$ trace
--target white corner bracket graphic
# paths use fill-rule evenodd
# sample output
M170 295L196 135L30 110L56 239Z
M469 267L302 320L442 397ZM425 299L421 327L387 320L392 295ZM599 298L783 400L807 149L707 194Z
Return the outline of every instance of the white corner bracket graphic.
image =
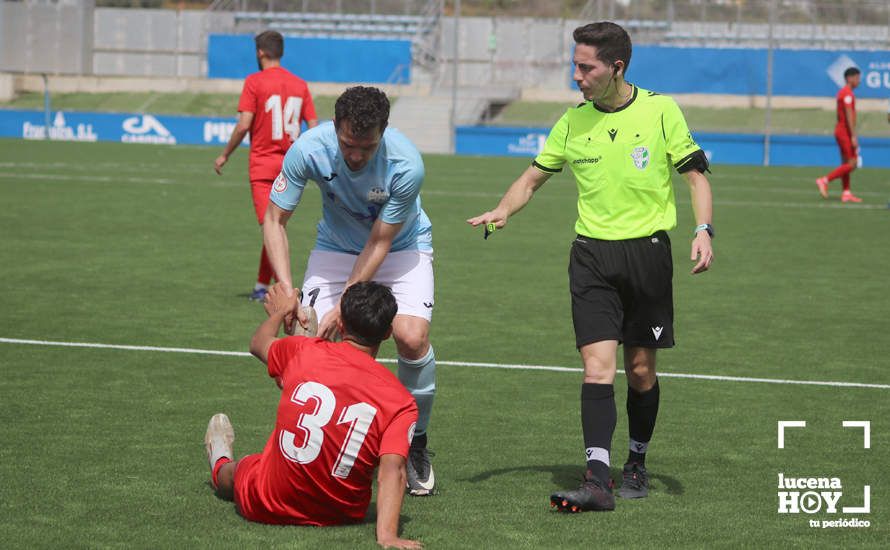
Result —
M784 449L784 442L785 428L806 428L806 421L777 421L778 431L778 443L777 448Z
M842 421L842 425L844 428L853 427L861 427L863 430L863 449L870 449L870 421Z
M863 449L870 449L870 421L842 421L842 428L857 427L863 429ZM863 486L863 505L860 507L843 507L842 512L846 514L855 514L870 513L870 485Z
M863 506L859 507L852 507L844 506L842 509L842 513L847 514L865 514L870 513L870 486L866 484L863 488Z

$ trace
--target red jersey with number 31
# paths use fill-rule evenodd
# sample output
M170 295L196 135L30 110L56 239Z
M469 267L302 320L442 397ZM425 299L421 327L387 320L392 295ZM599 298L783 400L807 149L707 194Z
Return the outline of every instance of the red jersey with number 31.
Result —
M302 121L317 119L313 102L305 81L282 67L271 67L257 73L253 73L246 78L238 105L238 111L255 113L250 130L250 139L249 174L250 180L274 180L280 171L283 158L292 143L299 135Z
M836 132L840 131L848 135L850 134L850 125L847 119L846 108L848 107L855 113L855 98L852 90L848 84L840 89L836 97L837 107L837 119Z
M396 454L406 458L418 415L415 400L392 373L368 355L346 342L334 343L322 339L295 336L275 341L269 349L268 372L271 377L280 378L283 388L278 408L276 426L261 454L247 456L238 463L235 478L235 501L245 519L266 523L281 524L332 525L362 521L370 503L373 474L382 454Z

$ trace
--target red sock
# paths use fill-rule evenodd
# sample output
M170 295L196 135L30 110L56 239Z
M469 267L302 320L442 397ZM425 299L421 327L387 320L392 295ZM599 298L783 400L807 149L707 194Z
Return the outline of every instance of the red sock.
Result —
M850 177L849 173L842 175L842 179L843 191L848 192L850 191Z
M829 181L846 176L852 171L853 167L847 163L841 165L835 169L826 176Z
M226 457L222 457L217 460L212 470L212 482L215 489L218 485L218 474L221 467L228 463L232 462L232 459Z
M270 285L274 272L266 251L265 247L263 247L261 253L257 282L266 285Z

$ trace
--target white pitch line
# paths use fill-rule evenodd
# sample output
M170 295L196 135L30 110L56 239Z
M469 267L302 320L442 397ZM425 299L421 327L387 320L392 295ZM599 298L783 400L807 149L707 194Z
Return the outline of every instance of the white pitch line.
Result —
M888 206L884 204L849 204L838 201L828 202L815 200L810 202L773 201L759 201L724 199L717 198L712 201L715 206L742 207L812 209L833 209L853 211L858 210L887 210ZM479 198L489 198L496 199L502 197L502 192L455 191L431 189L422 191L422 196L442 197ZM536 200L570 200L571 196L564 194L554 194L540 193L536 196ZM676 204L691 205L691 201L687 199L677 199ZM879 196L878 192L873 195Z
M31 179L55 181L82 181L94 183L118 183L122 182L131 183L144 183L169 185L174 184L178 184L177 180L162 178L152 178L125 176L76 175L68 174L24 173L1 173L0 178L16 180L21 179Z
M535 370L557 372L583 372L583 369L566 367L541 365L511 364L490 363L476 362L450 361L437 360L435 364L446 366L462 366L484 368L496 368L518 370ZM386 363L397 363L396 359L385 358L377 360Z
M95 343L67 342L8 338L0 337L0 343L30 345L126 350L131 351L146 351L246 357L250 357L251 353L245 352L201 349L197 348L161 347ZM744 377L660 372L659 377L739 382L821 386L890 389L890 385L831 381L817 381ZM557 366L454 361L436 360L437 364L445 366L459 366L516 370L531 370L580 373L584 369ZM397 363L395 359L384 358L378 360L385 363ZM618 374L623 374L619 369Z
M100 169L105 170L111 170L116 173L125 172L131 172L138 173L163 171L178 174L185 172L208 172L206 165L193 163L161 163L129 162L125 163L109 162L74 163L58 162L0 162L0 168L7 168L17 170L59 170L83 172L93 172Z
M171 185L181 185L178 180L166 178L153 178L129 176L104 176L36 173L0 173L0 180L19 180L24 179L43 180L51 182L72 181L95 183L121 183ZM798 209L833 209L853 211L860 210L886 210L890 208L884 204L848 204L838 202L800 202L756 201L714 199L713 204L717 206ZM497 199L503 195L499 192L453 191L431 189L422 191L422 196L430 196ZM219 187L240 187L243 183L232 180L218 179L209 177L201 181L201 185ZM541 194L538 200L570 200L569 195ZM688 205L692 204L690 200L680 199L677 204Z
M237 356L242 356L251 357L250 353L244 352L213 350L188 348L141 346L97 343L69 342L51 341L5 338L0 338L0 343L68 347L110 349L137 351L147 351L181 353L188 353L210 355Z
M881 204L850 204L838 202L804 202L754 201L732 200L714 199L713 204L720 206L738 206L742 207L775 208L814 209L835 209L852 211L861 210L887 210L888 206ZM678 200L677 204L693 204L689 200Z
M6 173L0 173L0 179L12 180L29 179L44 180L53 182L70 181L83 181L93 183L122 183L173 185L180 185L181 181L170 178L155 178L135 176L123 176L122 172L126 169L133 170L133 165L109 163L90 166L122 167L115 176L59 174L13 171ZM881 201L877 204L842 204L836 201L829 202L748 201L716 198L713 202L716 206L809 209L836 209L852 211L861 210L885 210L889 207ZM500 198L503 192L456 191L433 189L422 190L422 196L436 196L469 198ZM38 163L0 162L0 168L28 168L35 167L85 170L82 165L70 164L60 162L43 164ZM202 185L218 187L233 187L243 185L240 181L207 177L200 180ZM814 191L797 188L772 188L759 190L760 192L805 194L813 195ZM183 165L189 168L176 168L172 172L180 174L184 172L209 176L206 169ZM169 165L141 164L151 169L138 172L166 173L171 172ZM787 177L763 176L752 177L744 176L747 181L766 181L770 180L787 181ZM539 194L538 200L566 200L569 195L551 194ZM881 192L860 191L860 195L870 198L883 196ZM689 205L692 201L680 199L677 204ZM732 179L741 175L726 175L725 178ZM729 189L736 192L738 187Z

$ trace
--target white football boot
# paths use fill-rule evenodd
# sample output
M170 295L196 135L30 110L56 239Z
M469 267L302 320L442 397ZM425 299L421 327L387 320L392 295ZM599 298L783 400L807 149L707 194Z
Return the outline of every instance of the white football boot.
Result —
M223 413L217 413L210 419L205 436L205 448L210 468L212 470L220 458L225 457L234 460L233 444L235 436L233 427L228 417Z

